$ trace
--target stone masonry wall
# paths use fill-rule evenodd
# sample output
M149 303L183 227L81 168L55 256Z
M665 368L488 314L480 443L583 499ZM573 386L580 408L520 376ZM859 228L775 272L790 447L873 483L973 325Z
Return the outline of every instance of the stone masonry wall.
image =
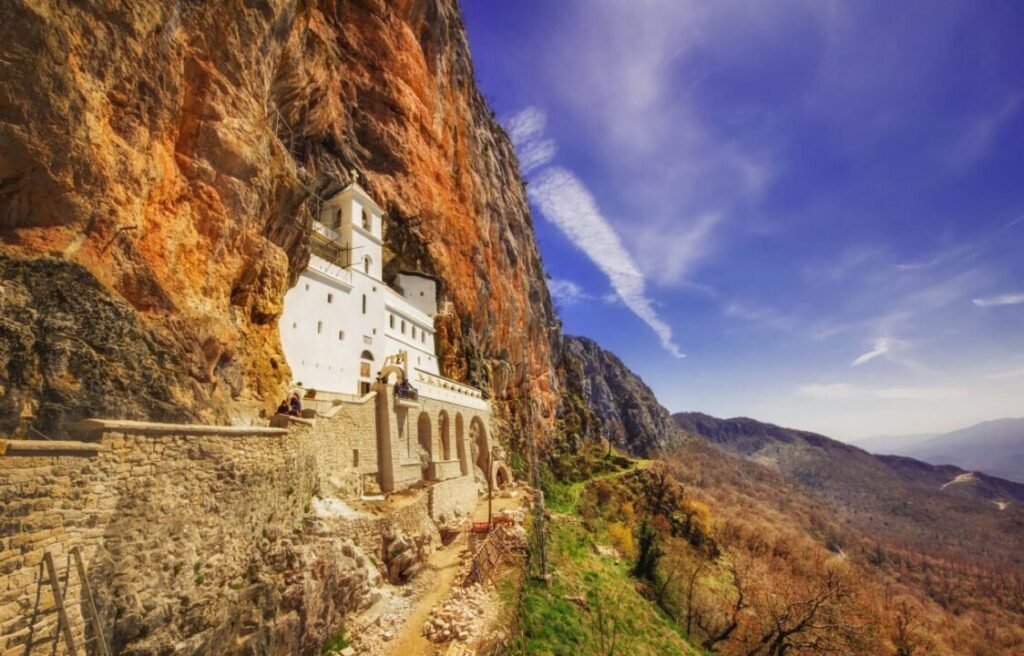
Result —
M316 464L319 471L323 493L335 495L345 498L360 496L359 478L363 475L377 475L378 469L375 399L371 398L358 402L345 401L332 416L318 416L309 430L318 449Z
M366 563L350 548L342 554L339 541L305 544L302 527L309 503L335 465L351 457L350 442L332 437L328 428L338 420L281 434L216 435L104 433L93 453L3 455L0 464L0 622L0 656L52 653L53 644L26 645L58 634L50 589L40 585L43 553L51 552L63 580L70 547L79 546L104 626L115 653L237 653L250 641L258 653L315 653L329 629L359 602L360 589L365 591L368 574L352 574ZM77 578L72 571L66 596L70 620L79 644L87 634Z
M458 514L465 514L472 511L478 500L478 486L473 476L467 475L433 484L429 490L429 512L432 519L442 523L450 520Z

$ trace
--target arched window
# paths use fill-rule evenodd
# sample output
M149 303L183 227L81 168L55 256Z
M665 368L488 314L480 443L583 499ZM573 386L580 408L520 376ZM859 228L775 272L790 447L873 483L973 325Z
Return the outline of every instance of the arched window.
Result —
M370 216L366 209L362 209L362 226L364 230L369 231L371 230L371 223Z
M360 357L365 360L373 361L374 357L372 353L368 350L363 350Z
M363 294L362 297L362 313L365 314L367 313L367 298L365 294Z
M371 258L368 256L364 256L363 262L364 264L364 273L369 275L371 267Z

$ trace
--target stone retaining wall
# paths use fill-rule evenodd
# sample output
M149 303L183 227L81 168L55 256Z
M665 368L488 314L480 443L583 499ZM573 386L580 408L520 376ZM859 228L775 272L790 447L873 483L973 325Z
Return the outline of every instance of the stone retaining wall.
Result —
M91 439L81 442L0 442L0 652L0 656L52 653L58 626L52 596L41 574L43 553L51 553L61 577L71 569L66 592L69 617L77 644L92 636L85 623L80 586L68 557L72 546L80 548L104 626L115 653L129 646L132 653L157 653L173 644L172 653L242 653L246 639L256 639L272 653L314 653L317 646L306 642L330 628L354 602L350 575L337 567L355 567L359 557L331 550L346 536L371 555L379 550L381 533L397 529L409 534L437 533L430 520L470 511L477 501L476 482L461 473L490 441L487 415L427 398L411 409L399 408L387 386L379 386L377 393L312 422L287 422L288 429L159 425L134 422L93 422ZM447 447L449 458L434 464L434 476L445 479L389 517L330 522L329 540L320 527L309 534L309 503L314 495L351 498L363 492L363 476L381 477L387 467L395 490L408 487L422 480L417 419L423 414L430 417L430 449L438 461ZM269 604L274 610L240 623L246 608ZM318 581L332 578L349 582L343 595ZM282 586L300 586L295 600L279 592ZM469 425L474 419L479 428L477 441L470 444ZM327 558L332 561L315 566L293 560ZM316 549L306 549L306 539L324 539ZM313 577L313 584L299 585L304 577ZM274 619L279 610L287 620Z
M63 576L70 547L79 546L105 626L111 627L115 645L137 638L143 630L162 624L179 613L183 597L200 606L224 595L219 583L243 578L269 531L292 531L301 521L307 502L320 484L319 441L311 430L243 435L188 435L183 431L177 434L145 434L105 433L98 439L99 451L62 455L8 452L0 461L0 501L6 509L0 522L0 654L51 653L52 644L26 650L26 642L57 634L56 615L48 586L40 586L42 553L49 551ZM77 576L66 599L76 640L80 642L85 632Z
M476 505L478 498L477 485L472 476L462 476L433 484L429 489L429 516L436 521L442 522L450 520L458 513L465 514L471 511Z
M365 450L374 437L354 414L342 413L338 418L289 429L232 429L221 435L202 426L203 435L190 434L190 427L149 429L144 425L96 435L91 442L66 442L45 450L46 442L0 442L0 583L0 656L53 653L53 641L29 647L29 643L57 636L57 618L49 586L41 585L43 553L52 554L62 580L69 567L69 549L79 546L107 635L116 653L130 643L134 654L177 646L170 653L194 653L205 649L223 653L241 635L253 634L263 641L291 640L273 653L313 653L314 647L301 641L337 622L351 600L345 592L307 585L305 591L315 590L323 598L283 599L281 576L300 586L303 577L350 579L334 570L349 557L339 553L319 567L299 560L315 558L304 546L303 526L313 494L331 493L331 479L352 470L353 449ZM285 615L294 626L261 627L260 612L249 628L236 626L240 599L255 595L259 604L294 606ZM72 566L66 599L75 642L88 638L79 583ZM303 617L314 610L322 617Z

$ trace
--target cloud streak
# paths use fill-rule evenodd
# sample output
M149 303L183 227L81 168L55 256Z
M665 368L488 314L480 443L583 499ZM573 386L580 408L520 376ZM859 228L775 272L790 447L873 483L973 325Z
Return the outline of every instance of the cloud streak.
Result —
M542 170L532 181L528 191L530 199L537 205L543 215L560 229L570 241L583 251L600 270L607 275L613 288L625 305L657 334L664 349L677 358L685 357L673 338L672 328L660 318L646 292L646 280L608 221L600 212L590 192L576 176L559 166Z
M646 291L646 279L606 217L600 211L592 195L583 182L570 171L556 166L547 166L553 157L556 149L554 142L544 137L546 116L539 108L528 107L507 121L508 132L520 158L524 174L530 173L529 198L540 210L543 216L551 222L607 276L613 289L625 306L649 326L659 338L662 347L675 358L686 357L674 340L672 327L660 317ZM580 301L582 290L574 283L553 285L552 293L576 301Z
M987 378L993 380L1003 380L1021 377L1024 377L1024 367L1021 368L1004 371L993 373L988 375Z
M851 363L851 367L856 367L862 365L888 353L891 348L890 340L886 338L880 338L876 340L873 349L859 356Z
M1014 305L1024 303L1024 293L1007 293L994 296L973 299L974 306L983 307L989 307L1010 305Z
M867 399L897 401L940 401L967 397L967 389L952 387L900 387L870 388L844 383L818 383L802 385L797 388L796 393L801 396L805 396L823 400L848 400Z

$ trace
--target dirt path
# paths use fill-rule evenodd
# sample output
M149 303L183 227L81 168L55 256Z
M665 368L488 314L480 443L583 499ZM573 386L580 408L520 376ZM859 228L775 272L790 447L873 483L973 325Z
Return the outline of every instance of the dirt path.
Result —
M462 563L462 553L468 549L468 533L464 533L442 550L434 551L428 559L427 566L420 576L430 577L431 586L425 594L416 600L401 630L392 642L388 653L397 656L434 656L438 647L422 635L423 626L433 608L446 599L453 586L458 584L457 579ZM522 507L523 495L521 491L516 498L493 498L493 513L497 515L501 510ZM487 500L483 499L475 508L472 515L473 521L487 521Z

